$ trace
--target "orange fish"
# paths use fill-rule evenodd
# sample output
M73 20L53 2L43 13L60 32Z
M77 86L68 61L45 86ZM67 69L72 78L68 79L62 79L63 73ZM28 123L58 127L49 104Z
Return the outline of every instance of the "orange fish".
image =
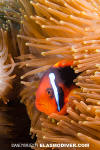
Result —
M75 90L72 90L77 88L73 85L73 80L75 79L77 75L75 74L73 69L70 67L73 65L73 61L69 61L63 60L58 62L57 63L45 72L41 80L38 88L36 94L36 98L35 103L36 107L39 111L43 112L48 115L50 115L52 113L62 114L66 114L66 103L68 103L69 95L73 95L73 92L71 92Z

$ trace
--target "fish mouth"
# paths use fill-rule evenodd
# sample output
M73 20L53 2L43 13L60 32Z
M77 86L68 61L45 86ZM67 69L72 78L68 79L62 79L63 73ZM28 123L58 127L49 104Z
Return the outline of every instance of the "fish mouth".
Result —
M36 106L45 106L45 107L47 106L43 103L36 103Z
M36 103L36 106L41 112L41 106L42 106L42 110L46 110L47 113L48 111L47 106L45 104L41 103ZM44 111L42 111L42 112L46 112ZM40 108L38 108L38 107L39 107Z
M46 104L36 103L36 105L40 106L44 106Z
M59 111L55 110L53 111L49 110L47 105L43 103L36 103L36 106L39 111L44 113L48 115L52 114L53 113L57 113Z

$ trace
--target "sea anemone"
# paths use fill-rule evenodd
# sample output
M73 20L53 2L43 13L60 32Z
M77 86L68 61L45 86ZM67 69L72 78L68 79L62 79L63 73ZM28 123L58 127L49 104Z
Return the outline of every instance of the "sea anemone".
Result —
M32 61L26 61L26 66L31 66L35 65L33 64L34 62L36 66L41 66L47 65L45 64L51 65L63 58L70 59L72 59L73 54L74 55L74 59L81 59L87 55L85 54L91 53L91 50L99 49L99 44L97 39L99 39L99 23L100 25L99 18L99 10L98 6L99 2L91 1L90 2L86 1L82 2L76 1L72 1L66 0L68 1L42 0L44 1L39 0L31 1L24 0L20 1L22 5L21 14L22 12L22 19L21 23L22 30L21 34L18 35L18 39L21 39L26 43L24 44L30 48L25 48L28 50L23 50L24 54L28 52L33 54L35 58L32 59ZM40 64L37 58L41 58L40 62L43 63L40 65ZM45 59L49 59L47 60L51 62L46 63ZM76 52L78 52L78 56L77 54ZM42 56L47 56L45 57ZM52 62L51 60L52 57ZM44 71L44 66L43 69ZM42 67L40 70L41 71Z
M19 10L20 3L19 2L18 4L16 0L2 0L4 1L0 1L0 85L1 83L0 90L0 145L1 149L11 149L11 143L16 143L21 142L25 143L26 142L31 142L29 131L30 121L26 112L25 106L24 105L20 103L20 95L19 97L20 85L19 79L20 77L20 71L17 66L17 61L15 65L15 60L13 60L14 57L20 55L20 53L18 47L19 41L17 41L17 37L16 35L18 32L20 27L19 22L20 24L20 18L21 16L18 10ZM16 73L16 77L15 79L15 75ZM7 105L4 104L8 103L7 104Z
M39 126L35 126L35 130L32 122L31 133L36 133L38 138L37 143L63 143L90 143L90 148L88 149L94 150L94 149L98 150L100 147L100 137L99 133L100 129L100 84L100 62L99 64L100 57L100 18L99 8L100 2L97 0L84 1L74 0L35 0L33 1L21 0L22 9L21 10L22 17L21 26L21 30L18 36L22 50L23 55L18 58L22 61L18 64L21 66L32 67L30 72L30 70L21 77L23 79L29 76L33 76L30 78L28 78L28 82L21 82L26 86L21 93L22 98L24 101L27 107L31 121L34 122L33 108L34 104L34 98L36 98L31 96L35 91L38 85L39 80L35 80L36 74L39 79L41 75L40 73L47 69L56 62L62 59L73 59L74 61L73 68L75 72L80 74L75 81L76 85L80 87L81 91L77 93L78 97L70 97L70 103L66 107L67 115L63 116L64 115L51 114L48 119L45 115L40 119L42 127L39 131ZM29 98L27 94L30 90L30 98ZM37 116L38 119L41 116ZM53 117L54 121L51 119ZM31 99L29 102L28 99Z
M15 76L16 75L11 75L14 69L15 65L15 64L11 56L11 55L8 54L8 45L7 36L7 32L2 30L1 28L0 33L0 41L1 39L0 44L0 85L1 83L0 88L0 98L3 99L4 102L6 103L8 101L6 97L7 94L10 88L12 88L12 80Z

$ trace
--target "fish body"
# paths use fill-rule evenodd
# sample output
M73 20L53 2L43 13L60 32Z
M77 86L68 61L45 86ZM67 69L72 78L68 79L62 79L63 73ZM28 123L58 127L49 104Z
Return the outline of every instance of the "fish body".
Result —
M76 88L73 84L73 80L75 79L77 75L75 74L73 69L71 67L73 63L73 61L69 61L63 60L59 62L58 62L45 72L41 80L38 88L36 94L36 98L35 103L36 107L39 111L43 112L48 115L50 115L52 113L62 114L66 114L66 103L68 103L68 98L70 94L71 91Z

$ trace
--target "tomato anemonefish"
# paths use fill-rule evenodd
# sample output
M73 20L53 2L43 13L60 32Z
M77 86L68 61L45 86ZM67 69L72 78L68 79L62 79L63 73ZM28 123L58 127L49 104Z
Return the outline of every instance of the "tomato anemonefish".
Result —
M38 88L36 94L36 98L35 103L36 107L39 111L43 112L48 115L52 114L50 113L66 114L66 104L68 101L69 94L70 95L74 95L72 91L74 91L74 89L78 89L73 85L73 80L75 79L77 75L75 74L73 69L70 67L73 65L73 61L69 61L63 60L57 63L45 72L41 80Z

